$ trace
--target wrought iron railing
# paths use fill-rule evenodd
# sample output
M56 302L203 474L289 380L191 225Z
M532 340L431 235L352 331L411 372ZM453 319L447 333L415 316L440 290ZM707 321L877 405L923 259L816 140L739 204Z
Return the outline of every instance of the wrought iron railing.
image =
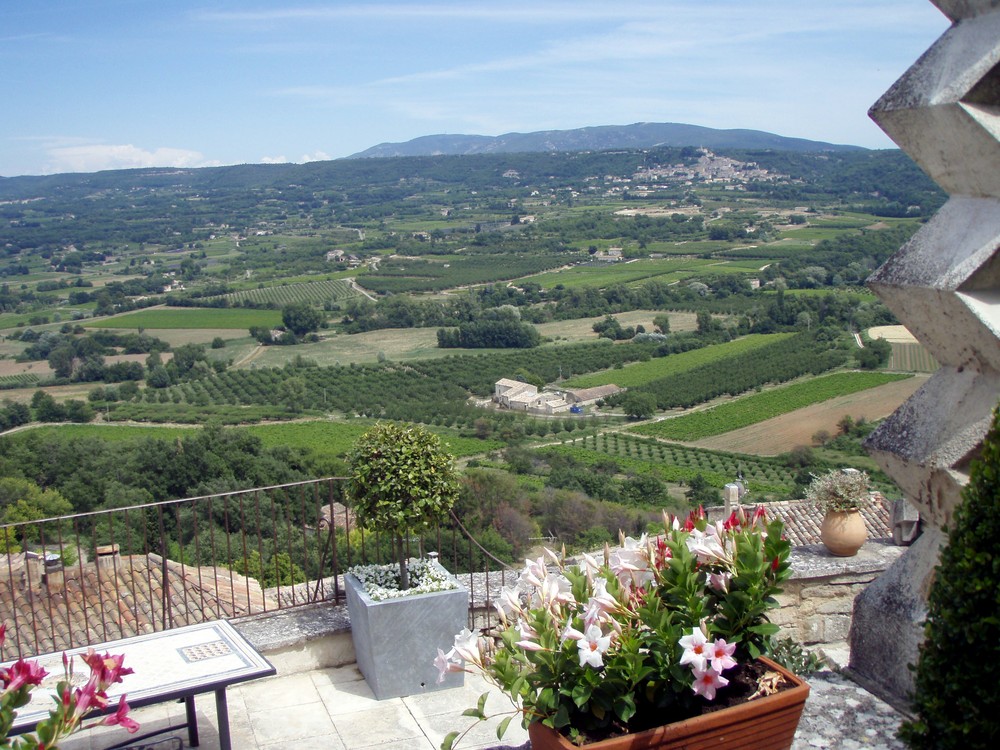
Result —
M316 480L0 525L0 619L8 632L0 661L64 649L220 618L232 618L344 599L342 574L353 564L390 561L390 539L358 528L346 498L343 477ZM465 530L458 518L450 523L408 542L411 556L432 552L469 587L469 627L488 627L494 599L512 574Z

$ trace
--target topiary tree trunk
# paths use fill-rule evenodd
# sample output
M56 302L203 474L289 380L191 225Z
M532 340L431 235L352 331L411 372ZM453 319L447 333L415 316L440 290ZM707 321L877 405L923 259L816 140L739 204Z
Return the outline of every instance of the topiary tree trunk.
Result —
M926 637L916 669L914 708L918 718L902 725L899 736L909 747L920 750L993 750L1000 739L1000 618L1000 407L994 411L992 427L984 442L980 459L973 464L970 481L963 492L963 501L954 514L947 547L943 548L928 599L928 613L925 629Z

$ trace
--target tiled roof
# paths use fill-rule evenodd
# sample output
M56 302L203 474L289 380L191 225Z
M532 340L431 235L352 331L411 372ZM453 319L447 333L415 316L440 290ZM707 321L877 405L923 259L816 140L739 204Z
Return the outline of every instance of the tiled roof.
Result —
M355 528L357 524L354 511L339 502L334 502L322 506L320 512L323 521L328 525L332 523L335 528Z
M49 573L47 581L28 586L29 577L23 565L14 575L8 577L6 559L0 560L0 620L7 624L7 640L2 659L13 658L19 650L23 655L43 653L146 633L207 620L242 616L275 608L277 604L263 593L258 582L221 568L204 568L186 565L150 554L116 557L105 565L87 563L70 566L62 570L63 584L58 586L58 574Z
M766 502L765 507L769 517L780 516L785 528L785 535L793 546L820 544L820 529L825 513L811 504L803 501ZM892 539L892 530L890 520L890 503L877 491L873 496L873 502L861 510L871 539ZM721 518L724 513L722 507L705 509L711 518ZM751 509L756 505L744 503L744 507Z
M568 389L564 391L578 402L594 401L617 393L623 390L620 386L612 384L605 385L582 389Z

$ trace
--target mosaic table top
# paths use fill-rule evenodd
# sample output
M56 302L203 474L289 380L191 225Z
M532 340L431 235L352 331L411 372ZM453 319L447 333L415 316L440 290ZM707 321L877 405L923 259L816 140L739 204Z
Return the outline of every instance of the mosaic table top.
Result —
M129 705L138 706L214 690L243 681L274 674L274 667L227 622L219 620L90 646L98 653L125 654L124 665L135 671L107 691L112 704L116 704L120 695L125 692ZM61 652L38 656L34 658L50 673L32 693L30 702L19 710L15 728L31 726L48 715L57 684L65 678ZM89 676L89 668L77 655L88 651L86 647L66 651L73 664L72 684L83 685Z

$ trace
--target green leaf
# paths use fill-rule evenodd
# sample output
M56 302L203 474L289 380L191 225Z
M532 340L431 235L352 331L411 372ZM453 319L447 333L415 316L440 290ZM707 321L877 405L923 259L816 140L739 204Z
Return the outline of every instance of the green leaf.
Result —
M623 722L627 723L636 712L636 707L633 698L629 695L625 695L615 699L614 709L616 714Z
M452 750L453 746L459 735L459 732L453 731L446 735L440 746L440 750Z
M500 723L497 728L496 733L498 740L503 738L511 721L514 717L512 715L504 718Z

